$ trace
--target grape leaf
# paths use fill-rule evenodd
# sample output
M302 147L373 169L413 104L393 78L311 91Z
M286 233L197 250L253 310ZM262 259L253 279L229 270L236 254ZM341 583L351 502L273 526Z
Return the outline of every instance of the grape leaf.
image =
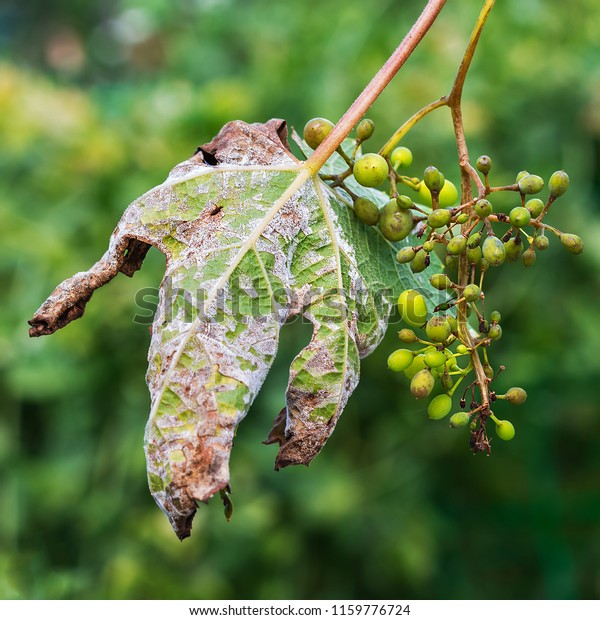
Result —
M334 192L289 152L285 122L274 118L265 124L228 123L211 142L199 148L193 157L173 168L166 181L134 201L127 209L110 239L108 251L89 271L78 273L61 284L30 320L32 337L51 333L82 315L93 292L120 272L130 276L139 268L150 246L158 248L168 259L152 329L147 378L152 404L144 438L150 490L180 539L189 535L197 505L229 487L229 461L235 429L246 414L267 375L276 354L280 328L289 319L299 315L313 323L312 341L292 360L284 410L277 416L266 443L280 443L275 468L310 463L326 442L359 378L359 360L377 347L386 330L393 299L405 288L418 288L424 275L416 276L393 260L397 249L374 228L359 223L341 194Z

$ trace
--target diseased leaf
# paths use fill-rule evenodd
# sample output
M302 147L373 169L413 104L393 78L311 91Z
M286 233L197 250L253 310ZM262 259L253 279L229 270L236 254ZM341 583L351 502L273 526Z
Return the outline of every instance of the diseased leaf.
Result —
M384 335L393 301L403 288L416 288L420 280L394 260L397 249L372 228L358 222L349 206L289 152L284 121L274 119L263 125L232 122L190 159L174 168L165 182L131 203L112 235L107 253L87 272L77 274L60 285L30 321L32 336L49 334L81 315L93 292L120 272L131 275L139 268L150 245L165 253L167 262L152 330L147 381L153 401L145 435L149 487L180 539L189 535L197 504L229 488L229 460L235 429L245 416L266 377L276 354L280 328L289 319L300 314L314 325L312 339L291 363L285 409L278 415L266 443L280 443L275 468L310 463L326 442L359 378L359 360L373 350Z

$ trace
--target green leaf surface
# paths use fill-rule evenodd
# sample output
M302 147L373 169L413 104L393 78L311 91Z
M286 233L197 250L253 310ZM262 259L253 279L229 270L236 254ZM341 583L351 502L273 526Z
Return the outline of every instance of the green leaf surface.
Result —
M229 459L236 427L245 416L264 381L276 355L280 329L286 321L299 315L313 324L313 338L291 363L285 410L277 417L266 443L280 443L275 467L309 463L325 444L359 379L359 360L373 350L384 335L394 300L404 288L421 288L426 276L413 274L395 261L397 246L386 241L377 229L360 224L342 194L335 193L291 154L286 143L284 121L273 120L264 125L250 125L237 121L227 124L212 142L200 148L195 156L175 168L164 183L143 195L129 206L112 236L108 252L90 271L77 275L61 284L32 320L32 335L50 333L81 314L93 291L121 271L130 275L139 267L150 244L165 254L167 262L152 330L147 379L152 401L145 439L150 490L180 538L189 535L197 505L229 487Z

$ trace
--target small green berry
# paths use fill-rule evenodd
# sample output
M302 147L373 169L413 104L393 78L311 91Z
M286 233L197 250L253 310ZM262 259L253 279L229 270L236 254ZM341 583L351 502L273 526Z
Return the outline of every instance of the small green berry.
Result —
M525 170L522 170L517 174L516 179L517 184L524 177L529 175L529 172Z
M429 240L425 242L424 241L422 248L426 253L429 253L433 251L435 247L435 243L433 240Z
M450 180L445 180L444 184L439 194L438 200L439 202L439 206L443 208L449 207L455 204L458 198L458 191L455 185ZM432 206L432 200L431 193L424 182L421 182L417 190L420 202L425 205Z
M435 382L434 378L429 368L425 368L416 373L411 380L410 387L411 394L417 399L422 399L428 397L434 388Z
M414 258L410 264L411 271L414 273L419 273L426 269L428 265L428 255L424 249L420 249L416 254Z
M411 366L414 360L414 353L407 349L398 349L389 356L387 362L389 369L395 372L400 372L405 370Z
M409 289L402 292L398 299L398 309L401 317L406 323L412 327L420 327L424 325L427 319L427 305L424 297L414 289Z
M456 352L459 354L463 355L468 353L469 351L468 347L463 344L459 344L457 347Z
M399 146L392 151L390 158L392 165L395 169L402 168L407 168L412 164L413 160L413 154L408 148L403 146Z
M481 231L478 232L474 233L469 236L467 242L467 247L470 248L475 248L481 245L482 235Z
M582 239L578 236L574 234L566 233L562 233L559 237L561 243L568 251L573 253L578 254L582 253L584 249L584 245Z
M369 139L372 135L374 131L375 126L374 122L370 119L364 119L357 125L357 137L361 142Z
M494 324L489 327L488 336L493 340L497 340L501 338L502 334L502 327L498 324Z
M441 208L435 210L430 213L427 220L430 227L435 229L445 226L451 221L452 215L450 211L446 209Z
M446 290L452 286L452 282L449 277L445 274L441 273L432 274L429 279L431 285L438 290Z
M523 388L517 387L511 387L506 393L506 399L512 404L516 405L520 405L526 402L527 397L527 393Z
M334 126L332 122L323 118L313 118L306 123L303 133L304 139L310 148L316 149L330 132Z
M556 198L564 194L567 190L569 186L570 179L566 172L562 171L557 171L552 174L549 180L548 186L550 195Z
M424 360L426 365L431 368L438 368L446 363L447 360L445 355L442 351L434 350L435 351L430 351L424 354Z
M414 360L412 365L404 371L405 376L410 380L420 371L427 368L424 361L424 354L420 354L415 356Z
M512 225L516 227L521 228L529 224L531 218L531 214L528 209L524 207L519 206L514 208L510 211L509 218Z
M479 171L485 175L487 175L491 169L492 165L492 161L490 157L486 155L482 155L477 159L476 163L476 167Z
M537 250L543 251L546 250L549 246L549 238L543 233L534 238L534 244Z
M513 262L519 259L523 253L524 249L523 243L521 238L522 237L518 236L510 239L504 243L506 254L506 261Z
M495 310L490 313L490 320L494 323L499 323L501 320L501 315L499 311Z
M481 295L481 291L480 287L475 284L470 284L465 287L463 292L463 296L467 301L471 302L479 299Z
M453 316L453 315L449 315L445 318L447 318L449 325L450 323L451 331L452 333L456 333L458 329L458 325L456 317Z
M467 240L463 235L459 235L449 240L447 246L447 252L452 255L458 255L464 252L466 248L467 244Z
M458 256L450 254L447 254L444 258L444 263L447 269L449 270L453 270L457 268L458 266L459 260Z
M473 248L467 248L466 253L467 259L469 263L476 265L480 263L482 256L482 251L481 247L477 247Z
M439 316L433 316L427 323L425 329L428 339L434 342L445 342L451 334L451 325L445 317Z
M515 435L515 430L513 425L510 421L506 420L500 420L496 426L496 433L499 438L505 441L509 441L513 439Z
M413 207L414 205L413 201L407 196L405 195L400 195L395 198L397 199L396 200L397 204L400 209L409 209Z
M416 254L415 250L411 247L403 247L398 251L396 255L396 259L398 263L405 264L411 262L414 258Z
M523 253L522 258L523 263L525 267L532 267L536 260L536 254L534 246L532 245Z
M483 243L482 248L483 256L490 266L499 266L506 260L506 250L502 241L495 236L487 236Z
M358 158L354 164L353 169L353 173L356 181L361 185L365 187L376 187L380 185L387 179L389 172L389 167L387 161L382 157L375 153L368 153Z
M470 418L469 413L462 411L455 413L451 416L450 421L450 428L457 428L463 427L469 424Z
M475 205L475 211L479 218L483 219L487 217L492 213L493 209L492 204L486 199L479 199Z
M379 220L380 214L378 207L370 200L363 197L359 197L354 202L354 211L360 221L367 225L372 226L377 224Z
M539 193L543 189L544 185L544 181L541 177L537 175L530 174L525 176L518 181L518 186L521 193L526 195Z
M531 213L531 218L535 219L540 216L545 206L543 201L538 198L534 198L529 200L525 203L525 208Z
M399 241L407 237L413 227L414 223L412 215L410 211L400 209L396 200L390 200L381 211L379 221L379 228L384 237L390 241Z
M417 341L417 336L413 330L406 328L402 328L404 329L399 330L397 335L400 340L405 343L412 343Z
M468 214L464 213L461 213L456 219L457 224L464 224L468 221L469 217Z
M428 417L433 420L438 420L444 418L450 411L452 407L452 398L446 394L440 394L431 400L428 406Z
M434 166L430 166L425 169L423 176L423 181L425 185L430 192L440 192L444 184L445 179L442 173Z
M449 375L448 372L444 372L444 373L441 378L441 382L442 386L445 390L449 390L453 387L454 383L452 376Z
M494 371L492 367L488 364L486 362L483 367L484 372L485 376L489 379L493 379L494 375Z

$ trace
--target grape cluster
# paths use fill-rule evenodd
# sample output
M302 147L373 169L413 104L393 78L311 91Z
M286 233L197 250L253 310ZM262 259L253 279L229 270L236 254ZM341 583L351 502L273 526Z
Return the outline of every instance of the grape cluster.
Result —
M418 241L417 245L406 245L398 250L396 260L418 274L430 265L432 252L441 258L445 272L431 274L429 285L446 298L434 308L428 308L425 296L415 290L405 290L397 300L401 320L408 326L397 333L404 346L394 351L387 360L391 371L404 373L410 381L410 392L417 400L430 399L427 409L429 419L438 420L449 417L450 428L470 428L470 447L475 452L490 452L490 441L487 432L488 421L492 420L498 438L508 441L516 435L511 421L497 418L492 409L501 399L518 406L528 398L524 389L515 386L503 394L496 394L492 384L504 367L493 368L489 359L489 348L502 336L501 315L497 310L486 312L484 284L487 271L517 260L529 268L536 262L537 253L546 250L550 243L548 233L556 237L567 251L576 254L583 252L583 242L578 235L561 231L545 222L550 208L568 189L570 177L561 169L550 176L545 201L537 197L545 187L544 178L526 171L519 172L513 184L492 187L489 182L492 159L484 154L468 170L477 195L472 198L469 194L458 207L458 189L434 166L427 167L421 177L407 176L401 172L412 165L413 155L406 146L398 146L386 157L374 152L360 154L359 146L373 135L374 123L366 118L358 126L353 152L349 154L337 149L349 167L339 175L321 175L331 186L343 189L352 199L356 216L366 225L378 227L381 234L391 242L403 241L413 232ZM351 175L361 187L374 188L389 180L389 200L380 210L372 200L353 191L345 182ZM313 119L305 126L304 137L309 146L316 148L334 126L325 119ZM501 192L514 194L516 204L508 214L494 209L493 197Z

